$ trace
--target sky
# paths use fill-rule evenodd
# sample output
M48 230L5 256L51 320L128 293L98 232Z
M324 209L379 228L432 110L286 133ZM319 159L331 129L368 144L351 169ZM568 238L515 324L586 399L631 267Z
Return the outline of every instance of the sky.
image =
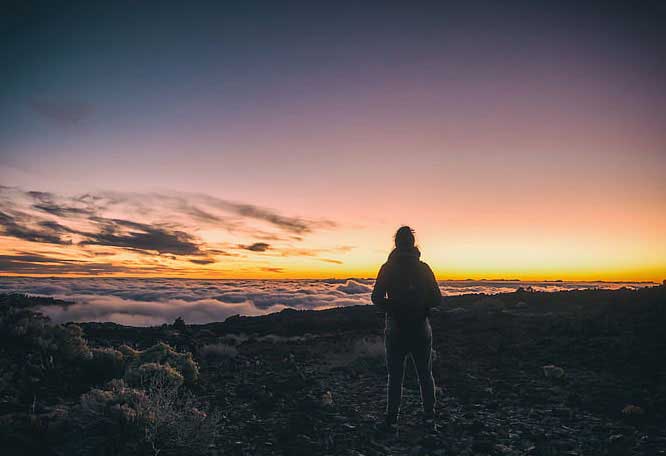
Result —
M0 275L98 275L218 278L284 278L373 277L391 249L393 232L403 223L414 227L422 255L440 279L491 278L660 281L666 278L666 44L666 7L659 2L446 2L391 5L387 2L362 4L251 2L230 2L110 2L16 2L5 8L1 22L3 67L0 84Z

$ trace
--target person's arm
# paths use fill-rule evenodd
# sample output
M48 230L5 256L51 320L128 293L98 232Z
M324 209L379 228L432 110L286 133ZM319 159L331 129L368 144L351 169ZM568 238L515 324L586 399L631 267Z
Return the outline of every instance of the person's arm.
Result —
M376 280L374 286L371 296L372 303L376 306L383 311L388 311L388 300L386 296L387 290L387 267L385 263L380 269Z
M430 296L429 303L429 308L435 307L441 305L442 298L441 291L438 284L433 272L431 268L426 263L426 273L430 284L429 287Z

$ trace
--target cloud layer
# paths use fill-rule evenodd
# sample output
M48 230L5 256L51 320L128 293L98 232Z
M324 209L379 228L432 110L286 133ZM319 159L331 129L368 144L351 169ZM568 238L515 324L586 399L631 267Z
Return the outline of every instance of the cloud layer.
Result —
M76 303L66 308L55 306L46 307L41 310L57 322L74 321L111 321L122 324L142 326L172 322L176 317L181 316L189 323L205 323L223 320L233 314L258 315L279 311L285 308L306 309L320 309L344 306L370 304L370 294L374 281L369 279L288 280L217 280L165 279L94 278L76 279L50 278L0 278L0 292L18 292L55 297ZM641 286L633 283L571 282L441 281L440 288L445 296L472 293L486 293L511 292L522 286L531 286L537 290L554 291L595 287L606 288L617 288L621 286Z

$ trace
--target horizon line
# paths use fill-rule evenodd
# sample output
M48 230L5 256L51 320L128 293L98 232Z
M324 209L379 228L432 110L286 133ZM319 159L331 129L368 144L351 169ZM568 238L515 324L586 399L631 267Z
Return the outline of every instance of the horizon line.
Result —
M0 279L8 278L53 279L95 279L99 278L110 279L158 279L181 280L244 280L267 281L284 281L288 280L303 281L307 280L312 281L339 280L375 280L375 277L346 276L342 277L334 277L336 276L318 278L308 277L193 277L171 276L142 276L120 275L12 275L0 274ZM435 279L439 282L528 282L551 283L583 283L648 284L661 285L661 283L653 280L616 280L594 279L528 279L512 278L508 279L498 278L470 278L460 279L447 278L443 279Z

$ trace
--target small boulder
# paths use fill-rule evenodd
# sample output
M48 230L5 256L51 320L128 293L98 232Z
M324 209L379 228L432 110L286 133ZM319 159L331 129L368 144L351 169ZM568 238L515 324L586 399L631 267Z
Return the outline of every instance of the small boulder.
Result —
M513 452L513 448L509 446L507 446L503 444L496 444L494 448L495 452L498 454L510 454Z
M565 377L565 372L563 368L550 364L552 365L545 365L542 367L545 378L561 379Z
M321 404L324 406L332 406L333 404L333 397L331 391L327 391L321 395Z
M185 322L183 318L179 316L175 320L172 326L174 329L182 332L186 331L187 327Z
M627 456L631 453L631 449L632 443L630 439L621 434L612 434L608 439L608 456Z

